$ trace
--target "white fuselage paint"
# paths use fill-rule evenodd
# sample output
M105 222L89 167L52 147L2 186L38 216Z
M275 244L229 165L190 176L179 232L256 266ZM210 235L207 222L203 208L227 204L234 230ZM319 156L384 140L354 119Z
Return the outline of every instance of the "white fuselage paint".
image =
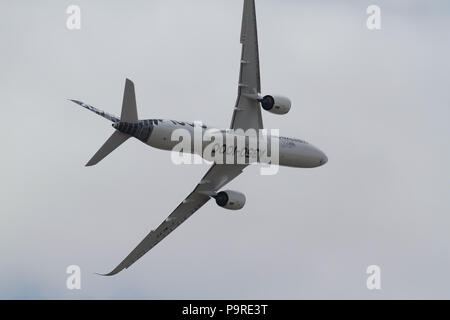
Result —
M277 137L279 140L279 165L288 167L307 168L312 168L324 165L328 160L326 155L318 148L302 140L284 137ZM194 124L187 122L182 122L170 120L157 120L155 122L153 130L149 138L146 143L151 146L163 150L172 151L181 141L172 141L172 136L176 129L183 129L188 131L191 135L193 142L194 138ZM228 132L228 130L222 130L204 126L204 129L213 130L217 130L223 132ZM202 145L201 152L203 152L205 146L212 142L204 141ZM232 132L227 135L235 135Z

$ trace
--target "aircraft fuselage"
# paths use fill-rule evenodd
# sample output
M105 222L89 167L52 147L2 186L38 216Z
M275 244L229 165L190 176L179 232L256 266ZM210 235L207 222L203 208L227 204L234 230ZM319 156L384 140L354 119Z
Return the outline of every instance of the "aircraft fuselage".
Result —
M126 123L120 122L112 125L117 130L130 135L140 140L148 145L161 150L173 151L180 142L180 139L173 139L176 132L183 132L190 138L190 142L195 140L195 123L171 120L150 119L148 120L141 120L136 123ZM278 139L278 164L282 166L301 168L312 168L324 165L328 160L325 154L319 149L303 140L292 138L279 136L274 139ZM234 140L233 137L243 137L243 134L238 134L231 130L225 129L219 129L204 125L196 127L204 134L207 130L212 133L216 132L224 135L224 141L220 142L202 140L201 147L196 151L192 142L192 148L185 148L181 152L192 153L196 153L208 160L212 159L205 155L205 151L209 144L215 150L219 149L223 152L228 152L227 149L230 149L227 144L228 139ZM269 143L266 148L264 144L259 144L255 150L258 154L263 153L270 154L272 150ZM231 152L240 152L238 146L231 146ZM258 157L258 162L266 162ZM245 148L249 152L248 144Z

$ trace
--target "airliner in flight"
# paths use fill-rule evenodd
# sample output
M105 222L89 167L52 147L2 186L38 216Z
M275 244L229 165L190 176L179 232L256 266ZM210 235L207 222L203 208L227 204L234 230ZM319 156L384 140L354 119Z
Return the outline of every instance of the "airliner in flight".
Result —
M222 131L232 135L234 131L263 130L262 109L271 113L282 115L287 114L291 108L291 102L287 97L272 95L261 96L259 60L255 0L244 0L244 5L241 35L242 53L240 63L240 70L237 100L233 110L232 119L230 128ZM162 240L211 199L215 199L217 205L226 209L235 210L242 209L245 204L245 195L239 192L231 190L222 190L226 185L242 173L249 163L222 163L214 162L208 171L195 188L168 217L160 226L150 232L138 245L116 268L106 275L110 276L128 268ZM134 86L133 82L127 79L125 85L121 117L114 116L77 100L70 100L75 103L113 122L114 133L110 137L86 165L91 166L96 165L113 151L130 138L135 138L153 147L164 150L172 150L179 141L172 141L171 137L176 130L183 129L194 134L194 124L181 121L153 119L145 120L139 120L137 110ZM284 137L279 137L279 165L284 166L302 168L312 168L321 166L328 162L327 156L321 150L302 140ZM204 130L212 128L203 125Z

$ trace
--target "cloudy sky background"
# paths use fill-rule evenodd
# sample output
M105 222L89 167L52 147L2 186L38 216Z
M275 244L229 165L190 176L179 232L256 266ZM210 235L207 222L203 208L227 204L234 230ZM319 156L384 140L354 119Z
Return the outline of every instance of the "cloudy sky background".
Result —
M94 168L83 167L113 130L109 122L65 100L78 99L119 115L125 77L135 81L140 117L203 121L209 125L228 127L236 97L240 52L239 39L242 9L242 0L146 1L0 1L0 79L2 156L0 170L0 298L113 299L173 299L426 298L450 298L450 202L449 198L450 76L450 5L448 1L257 1L263 94L282 93L293 99L293 110L285 117L263 113L266 128L280 128L282 135L303 138L324 150L330 159L326 166L313 170L282 168L277 176L260 176L258 166L250 168L229 186L246 194L248 203L241 212L228 212L210 202L136 264L115 277L103 278L93 273L110 271L183 200L207 170L207 165L174 166L169 153L149 148L135 140L131 140ZM382 8L382 30L374 32L366 29L366 7L374 3ZM78 264L82 270L82 291L70 291L65 287L67 265ZM366 268L374 263L382 269L382 291L369 291L366 287ZM65 10L71 3L81 6L82 30L67 31Z

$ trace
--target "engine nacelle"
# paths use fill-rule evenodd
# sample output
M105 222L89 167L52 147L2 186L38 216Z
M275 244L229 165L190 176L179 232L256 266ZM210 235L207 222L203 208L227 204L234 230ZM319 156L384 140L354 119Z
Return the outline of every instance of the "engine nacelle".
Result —
M286 114L290 111L291 107L291 102L289 98L282 96L277 96L265 95L260 101L261 105L263 109L274 114L282 115Z
M243 208L245 204L246 200L246 199L245 195L239 192L230 190L225 190L227 191L222 191L220 192L215 196L214 197L218 206L231 210L239 210Z

